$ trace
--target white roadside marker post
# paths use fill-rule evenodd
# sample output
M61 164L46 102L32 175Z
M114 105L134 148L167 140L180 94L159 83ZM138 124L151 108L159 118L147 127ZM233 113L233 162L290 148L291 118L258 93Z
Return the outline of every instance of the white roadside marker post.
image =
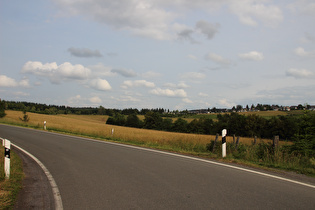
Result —
M5 158L4 163L4 167L5 175L6 179L9 179L10 175L10 154L11 142L8 140L6 139L4 140L5 144L4 142L5 146L5 155L4 153Z
M44 121L44 130L46 130L46 121Z
M228 130L224 129L222 131L222 156L223 158L226 157L226 137L227 131Z
M114 133L114 128L112 128L111 133L112 137Z

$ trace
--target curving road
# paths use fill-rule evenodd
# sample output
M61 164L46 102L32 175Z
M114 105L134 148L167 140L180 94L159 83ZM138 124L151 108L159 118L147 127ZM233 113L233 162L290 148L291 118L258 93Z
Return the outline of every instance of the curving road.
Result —
M0 125L0 137L6 138L18 146L26 150L35 156L48 168L58 185L61 195L64 209L204 209L315 209L315 184L305 185L242 170L187 157L122 145L91 140L87 139L4 125Z

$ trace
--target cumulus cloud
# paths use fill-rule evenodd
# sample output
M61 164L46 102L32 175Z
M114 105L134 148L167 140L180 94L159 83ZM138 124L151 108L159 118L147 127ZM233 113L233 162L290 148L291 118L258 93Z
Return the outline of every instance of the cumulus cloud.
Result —
M89 101L94 104L101 104L102 102L102 101L98 96L94 96L94 97L89 98Z
M45 77L49 78L52 83L59 83L64 80L83 80L87 79L90 75L91 74L91 70L79 64L74 65L70 64L72 63L66 62L58 66L56 62L43 64L41 62L33 61L27 61L22 68L21 73L27 73L43 77Z
M182 78L187 79L196 80L200 80L205 78L207 76L203 73L197 72L186 72L188 73L184 73L182 76Z
M100 63L93 65L87 67L92 70L94 76L96 75L98 77L106 77L113 76L116 74L111 71L112 69L111 67L105 66L103 65L105 64Z
M157 7L154 1L132 0L134 1L126 0L120 0L119 2L110 0L105 0L101 1L95 0L67 1L65 0L53 0L65 13L72 15L83 15L91 19L119 30L127 30L138 35L150 37L161 40L165 39L169 39L169 33L168 35L169 25L174 18L174 14L162 8Z
M137 73L135 72L131 69L130 70L128 69L112 69L111 72L120 74L121 75L125 77L133 77L137 76Z
M203 97L208 97L209 95L205 93L200 92L199 94L198 92L198 96Z
M315 16L315 2L312 0L298 0L300 1L296 1L288 5L290 6L287 6L292 10L290 11L296 12L302 14L308 15Z
M151 71L149 71L144 73L143 72L142 77L147 78L156 78L161 76L161 74L157 72Z
M126 80L128 81L124 81L122 87L126 89L132 87L139 87L154 88L155 86L156 85L152 82L149 82L145 80L134 80L136 81Z
M199 60L197 59L199 58L194 55L191 54L187 56L189 58L193 60Z
M282 12L277 6L273 5L267 5L262 2L251 0L241 0L237 1L230 1L230 3L228 3L230 11L238 16L240 22L246 25L253 26L257 26L259 21L263 23L265 25L271 27L276 27L279 23L283 21L283 16Z
M229 108L230 107L234 106L236 104L232 102L227 99L223 98L224 99L219 99L219 102L218 102L220 106Z
M91 50L87 48L76 48L72 47L68 49L68 53L69 51L71 55L78 57L84 57L88 58L93 57L102 57L102 54L97 50Z
M292 68L288 70L287 69L286 74L287 76L291 76L297 79L301 79L305 78L306 79L310 79L314 78L314 73L308 70L304 69L298 69Z
M252 51L248 53L239 54L239 57L245 60L260 61L264 59L264 57L262 53L260 52L254 51Z
M0 87L22 87L26 88L30 87L29 80L26 78L24 78L20 81L19 82L12 78L8 77L5 75L0 75Z
M125 30L134 34L160 40L168 40L176 38L178 34L183 38L188 38L188 40L193 41L191 29L178 30L178 26L185 15L191 14L190 11L205 12L211 12L220 10L222 8L228 8L230 12L238 17L241 23L252 26L257 26L261 21L264 25L273 27L278 25L283 19L282 11L278 7L267 1L246 0L232 1L228 0L224 1L220 1L198 0L199 1L183 0L170 1L164 0L152 0L148 1L140 0L120 0L119 2L110 0L82 0L78 1L58 0L52 0L66 16L83 16L117 30ZM205 22L197 22L197 28L210 39L215 35L217 29L216 25L205 24Z
M175 97L186 98L187 96L187 92L186 94L185 90L181 89L174 89L176 90L166 89L157 88L152 90L149 92L155 95L170 97Z
M299 47L295 49L294 52L295 54L301 57L315 57L315 52L306 51L304 48L300 47Z
M187 98L183 98L182 101L186 103L193 103L193 101Z
M210 60L220 65L223 65L228 66L232 64L232 62L228 59L214 53L209 53L204 57L208 60Z
M90 87L96 90L103 91L107 91L112 89L111 85L109 84L107 80L98 78L98 79L91 80L90 83Z
M4 75L0 75L0 87L14 87L18 86L18 84L15 79L8 77Z
M178 84L170 83L165 83L164 86L166 87L173 88L177 88L181 89L191 87L184 82L179 82Z
M198 30L208 38L206 39L212 39L218 31L218 28L221 26L218 24L213 24L203 20L201 20L197 22L195 27L196 27L197 31Z

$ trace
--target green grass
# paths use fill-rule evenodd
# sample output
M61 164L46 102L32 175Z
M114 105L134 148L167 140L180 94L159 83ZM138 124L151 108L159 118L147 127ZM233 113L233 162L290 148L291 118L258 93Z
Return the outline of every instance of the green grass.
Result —
M0 209L12 209L15 203L16 198L18 193L22 187L22 181L24 177L22 161L18 155L13 151L11 149L11 153L10 164L11 162L10 178L8 179L5 178L4 167L4 148L1 144L0 149L0 172L1 170L0 177Z

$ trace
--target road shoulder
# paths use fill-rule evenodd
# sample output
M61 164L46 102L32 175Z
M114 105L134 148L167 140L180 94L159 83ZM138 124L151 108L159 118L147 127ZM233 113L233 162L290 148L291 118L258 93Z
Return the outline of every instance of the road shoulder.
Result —
M54 209L54 199L51 187L47 177L40 166L30 157L18 149L14 148L14 151L19 155L23 162L23 169L25 177L22 183L22 188L19 193L15 204L14 209Z

